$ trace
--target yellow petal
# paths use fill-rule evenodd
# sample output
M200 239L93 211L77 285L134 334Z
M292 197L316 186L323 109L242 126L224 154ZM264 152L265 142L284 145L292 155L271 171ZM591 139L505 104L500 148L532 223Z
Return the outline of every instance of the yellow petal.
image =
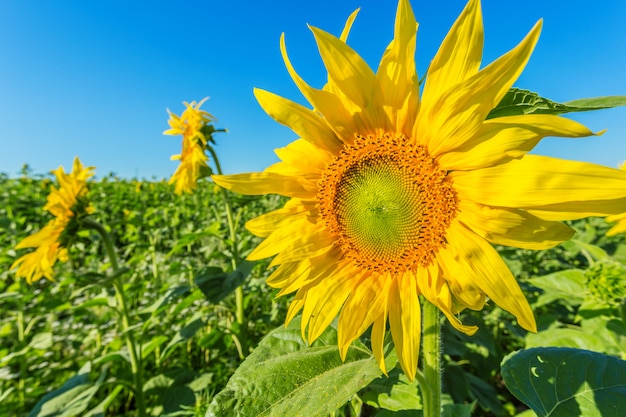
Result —
M452 294L447 283L443 278L440 272L440 268L437 264L433 264L426 268L421 268L417 270L416 277L419 288L426 299L440 309L448 319L451 324L458 330L469 335L473 335L478 330L477 326L471 326L463 325L459 319L455 315L455 308L452 297Z
M392 280L388 274L364 274L359 285L355 286L354 290L346 301L339 317L338 324L338 344L342 357L344 357L350 344L358 337L366 331L381 315L386 307L390 283Z
M275 230L289 225L293 220L308 216L313 214L303 205L285 207L267 213L248 221L245 226L250 232L259 237L267 237Z
M373 324L371 334L371 346L375 359L383 373L387 376L387 372L384 357L384 345L386 328L387 318L387 313L386 294L383 309L383 313L377 318ZM345 358L345 352L342 357Z
M600 216L615 215L626 211L626 198L618 198L614 199L568 202L540 206L536 206L528 210L528 212L542 219L555 221L572 220L595 216Z
M541 27L540 20L519 45L477 73L458 84L454 85L439 97L435 97L436 102L427 108L426 103L429 98L423 93L422 106L416 122L413 136L421 143L427 145L431 156L436 157L451 150L455 149L476 135L489 112L497 105L521 73L527 62L538 39Z
M297 103L267 91L255 88L254 93L257 100L266 113L276 121L288 127L301 137L315 145L316 147L327 150L333 153L337 153L342 148L342 143L325 121L315 112Z
M346 299L354 288L359 285L363 278L363 274L359 275L359 271L354 268L352 264L348 263L344 263L344 267L336 270L331 277L327 276L322 277L320 281L317 285L312 286L308 289L307 300L303 309L302 318L303 322L308 322L308 339L309 343L313 343L331 323L335 319Z
M323 227L314 222L309 216L294 216L291 222L271 232L269 236L248 255L247 259L252 261L266 258L287 250L294 245L303 244L304 241L308 241L310 245L315 245L310 236L316 236L321 231L323 231Z
M547 136L576 138L594 135L591 131L583 125L569 119L552 115L521 115L496 118L484 122L475 136L464 143L459 143L459 147L440 156L439 162L443 169L450 170L471 170L491 166L502 163L508 160L521 157L534 148L538 141Z
M355 124L351 114L346 109L339 98L333 94L327 91L312 88L297 74L288 57L285 44L284 34L281 34L280 45L282 56L288 71L293 80L307 100L312 104L315 110L322 114L328 125L343 142L352 143L355 134L361 133Z
M345 261L342 261L341 254L337 248L331 248L330 250L316 257L312 258L280 265L279 269L284 265L299 265L291 276L287 276L285 270L282 277L278 276L274 277L272 281L268 278L268 282L271 286L281 288L277 296L281 296L296 291L323 276L331 276L338 269L343 268ZM282 278L282 282L277 280Z
M560 222L543 220L527 212L517 209L491 207L465 200L462 200L459 205L460 211L458 218L463 223L471 230L491 243L528 249L539 250L551 248L571 238L575 232L572 228Z
M306 295L306 290L299 290L296 294L294 298L291 302L288 309L285 320L285 327L289 326L288 325L299 312L303 309Z
M373 133L376 127L382 126L378 118L378 110L375 106L376 99L380 97L380 93L374 72L360 56L344 42L330 34L318 28L310 27L314 35L322 59L328 73L328 81L331 91L338 90L359 109L357 113L353 115L357 124L360 128L360 134Z
M286 145L286 147L275 149L276 155L285 163L293 167L295 172L302 173L299 175L307 175L307 173L319 176L329 162L333 161L331 154L303 139L298 139Z
M434 58L429 66L423 96L424 100L423 104L428 107L433 105L435 100L446 92L450 87L462 82L471 76L477 73L481 62L483 46L483 28L481 8L479 0L470 0L447 35Z
M533 313L526 299L514 277L496 250L487 242L457 222L453 222L448 232L449 245L438 254L439 257L443 251L449 255L446 261L439 264L443 267L446 262L455 262L463 272L463 276L452 276L448 279L458 281L465 278L473 283L500 307L514 315L522 327L530 331L536 332L536 324Z
M420 344L421 330L421 311L418 294L418 290L415 275L411 272L407 272L402 275L395 278L391 286L389 296L389 322L392 336L402 370L411 381L414 379L417 368Z
M416 34L418 25L408 0L401 0L398 5L394 30L394 38L385 51L378 68L376 77L382 92L382 106L387 116L388 125L384 126L385 130L404 134L409 138L415 119L419 98L419 84L415 64Z
M317 187L311 182L299 177L292 177L270 172L264 172L260 173L250 173L230 175L214 175L210 177L220 186L240 194L253 195L278 194L286 196L307 199L315 198L317 191Z
M605 215L615 214L613 206L605 207L606 200L626 198L626 171L619 170L593 164L534 155L527 155L519 160L513 160L502 165L466 172L458 171L451 173L454 183L454 188L458 191L461 200L468 199L484 205L554 211L575 212L577 207L601 213L606 210ZM626 213L626 206L620 211Z
M616 215L605 218L608 223L617 222L606 234L608 236L612 236L626 231L626 213L623 213Z
M345 43L347 41L349 34L350 31L355 19L356 19L357 15L361 8L357 8L354 12L351 13L346 22L340 36L340 40Z

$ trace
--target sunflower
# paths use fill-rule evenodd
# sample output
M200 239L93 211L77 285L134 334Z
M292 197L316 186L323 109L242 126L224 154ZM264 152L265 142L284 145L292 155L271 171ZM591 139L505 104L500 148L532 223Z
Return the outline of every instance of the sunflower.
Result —
M171 156L171 160L180 160L180 164L175 172L169 181L170 184L175 183L175 192L179 195L183 193L192 193L196 186L196 182L201 176L203 170L208 169L208 158L205 153L205 148L207 145L207 139L202 130L207 123L214 119L212 115L205 111L200 109L201 105L208 99L206 98L197 103L193 100L191 103L183 102L186 108L180 116L178 116L168 110L170 117L168 121L170 128L162 133L169 135L183 135L181 154Z
M350 16L339 38L317 28L311 27L329 78L322 90L311 87L297 74L287 55L283 34L279 45L289 74L314 109L256 88L256 100L273 119L289 127L301 137L276 152L281 161L261 172L212 177L220 186L247 195L279 194L290 198L283 207L247 222L247 229L264 240L247 258L253 260L275 256L270 266L275 268L266 282L282 295L296 292L287 314L287 323L302 311L302 336L312 343L337 315L338 347L343 359L351 343L371 326L371 349L384 373L384 338L388 323L402 370L413 380L419 355L421 319L420 295L438 307L456 329L471 336L478 328L462 323L457 316L463 309L481 310L488 299L514 315L523 329L537 331L533 312L514 277L491 243L529 249L548 249L570 238L575 231L558 221L626 211L626 172L590 164L526 154L545 136L584 137L594 133L575 121L552 115L523 115L487 119L487 115L501 100L524 68L538 39L542 22L538 22L518 46L480 70L483 30L479 0L470 0L431 62L421 96L414 58L417 24L408 0L400 0L396 16L394 38L385 51L375 73L345 41L357 12Z
M29 284L43 277L53 281L53 266L57 260L64 262L68 260L67 249L78 226L76 222L86 215L93 213L93 208L89 203L86 197L87 191L87 179L93 175L93 167L84 168L79 159L75 157L71 174L66 174L62 166L52 171L60 185L59 190L53 186L43 209L48 211L55 216L46 226L36 233L24 238L14 249L37 248L33 251L19 258L12 264L10 269L18 267L16 276L25 278Z

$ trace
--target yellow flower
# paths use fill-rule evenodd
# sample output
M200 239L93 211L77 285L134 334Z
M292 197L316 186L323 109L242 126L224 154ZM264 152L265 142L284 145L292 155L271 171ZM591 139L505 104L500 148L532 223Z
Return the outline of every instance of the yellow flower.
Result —
M626 211L606 218L607 222L616 222L616 224L607 232L607 236L612 236L621 233L626 232ZM620 169L626 171L626 161L620 165Z
M175 192L180 195L184 192L191 194L196 187L196 182L200 178L202 169L209 169L207 164L208 158L205 153L205 148L207 144L207 140L205 136L202 132L202 128L210 121L214 119L212 115L205 111L200 109L201 105L208 99L206 98L197 103L193 100L191 103L183 102L186 107L180 117L168 110L170 117L168 121L170 128L162 133L169 135L183 135L181 154L171 156L171 160L180 160L180 164L175 172L169 181L170 184L175 182Z
M545 136L582 137L593 133L579 123L555 115L524 115L485 120L489 112L499 103L524 68L539 36L540 21L517 47L480 70L483 30L479 0L470 0L431 62L421 97L414 59L417 24L408 0L399 0L394 35L375 72L345 42L355 14L350 16L340 39L315 27L311 28L329 77L323 89L311 88L293 69L281 36L281 49L287 70L314 110L264 90L254 90L259 103L274 120L293 129L301 138L276 151L281 161L262 172L212 177L221 186L247 195L277 193L291 198L284 207L247 222L248 230L265 239L247 258L253 260L274 256L268 284L280 290L279 295L296 292L286 317L287 323L302 310L302 336L312 343L338 314L338 351L344 359L350 344L371 326L371 347L381 369L385 372L383 345L388 322L402 370L413 380L416 371L420 344L421 313L419 295L436 305L459 331L472 335L477 327L462 324L456 315L465 308L481 310L488 299L514 315L523 328L536 332L535 316L517 282L491 243L530 249L547 249L571 237L574 230L557 221L626 211L626 172L589 164L526 154Z
M55 216L46 226L36 233L25 238L14 248L18 249L29 248L37 248L33 251L19 258L12 264L11 269L18 267L16 276L26 278L27 282L31 283L43 277L53 281L53 266L58 259L63 262L67 261L67 249L69 241L73 236L67 235L75 232L76 227L75 222L77 218L93 212L93 208L86 199L87 190L87 179L93 175L93 167L84 168L79 159L75 158L72 172L66 175L62 166L53 171L59 183L59 189L53 187L47 198L47 203L43 208Z

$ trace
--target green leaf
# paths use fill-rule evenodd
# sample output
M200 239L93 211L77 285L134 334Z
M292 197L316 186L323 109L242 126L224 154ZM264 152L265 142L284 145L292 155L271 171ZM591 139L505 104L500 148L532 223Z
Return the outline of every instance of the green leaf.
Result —
M368 385L364 393L360 395L363 402L371 406L392 411L409 410L422 410L422 404L421 397L417 380L410 382L400 369L396 368L389 372L388 376L381 376Z
M87 409L90 401L100 387L105 376L104 370L97 381L91 381L88 374L91 370L91 363L87 362L78 372L76 375L65 382L62 387L47 394L36 404L34 409L29 413L28 417L70 417L80 415Z
M179 344L185 342L194 336L205 324L203 314L200 310L193 315L170 341L163 351L160 360L163 361L174 351L174 347Z
M626 362L617 358L586 350L567 348L535 348L516 352L505 357L502 366L502 376L508 389L519 399L535 411L539 417L571 417L575 416L596 417L621 415L626 408Z
M606 341L596 335L585 330L579 327L572 327L568 328L553 328L537 333L528 333L526 337L526 347L535 347L548 346L563 347L580 348L600 352L604 351Z
M587 293L587 289L585 283L585 271L577 269L569 269L534 278L527 280L530 284L543 290L544 291L533 305L536 307L548 304L556 300L560 300L571 305L580 305L583 301Z
M218 268L213 267L208 271L196 277L195 282L203 293L209 302L216 304L234 291L237 287L243 283L250 273L255 264L254 262L243 261L238 265L236 270L229 274L224 273Z
M345 362L341 361L337 345L336 329L328 328L317 341L310 346L306 345L301 338L299 321L295 320L286 328L278 328L267 335L258 346L234 373L223 391L215 396L207 411L206 417L282 416L305 417L326 416L344 404L361 389L380 376L381 372L370 351L360 344L351 346L348 351Z
M578 112L604 109L626 105L626 96L613 96L579 99L563 103L559 103L542 97L537 93L527 90L515 88L511 88L497 106L487 115L487 119L506 116L529 114L551 114L555 115L573 112Z

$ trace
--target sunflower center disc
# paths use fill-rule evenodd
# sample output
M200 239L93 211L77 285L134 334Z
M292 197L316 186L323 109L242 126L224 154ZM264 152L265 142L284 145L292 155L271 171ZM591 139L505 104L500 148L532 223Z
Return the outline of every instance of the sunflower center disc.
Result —
M346 256L354 259L360 265L376 271L399 272L430 264L437 251L445 245L445 233L457 210L456 193L452 187L452 181L428 154L422 146L412 144L405 138L386 135L377 138L358 136L353 144L345 147L333 162L327 166L320 182L320 191L318 197L320 212L330 231L338 235L338 243Z

